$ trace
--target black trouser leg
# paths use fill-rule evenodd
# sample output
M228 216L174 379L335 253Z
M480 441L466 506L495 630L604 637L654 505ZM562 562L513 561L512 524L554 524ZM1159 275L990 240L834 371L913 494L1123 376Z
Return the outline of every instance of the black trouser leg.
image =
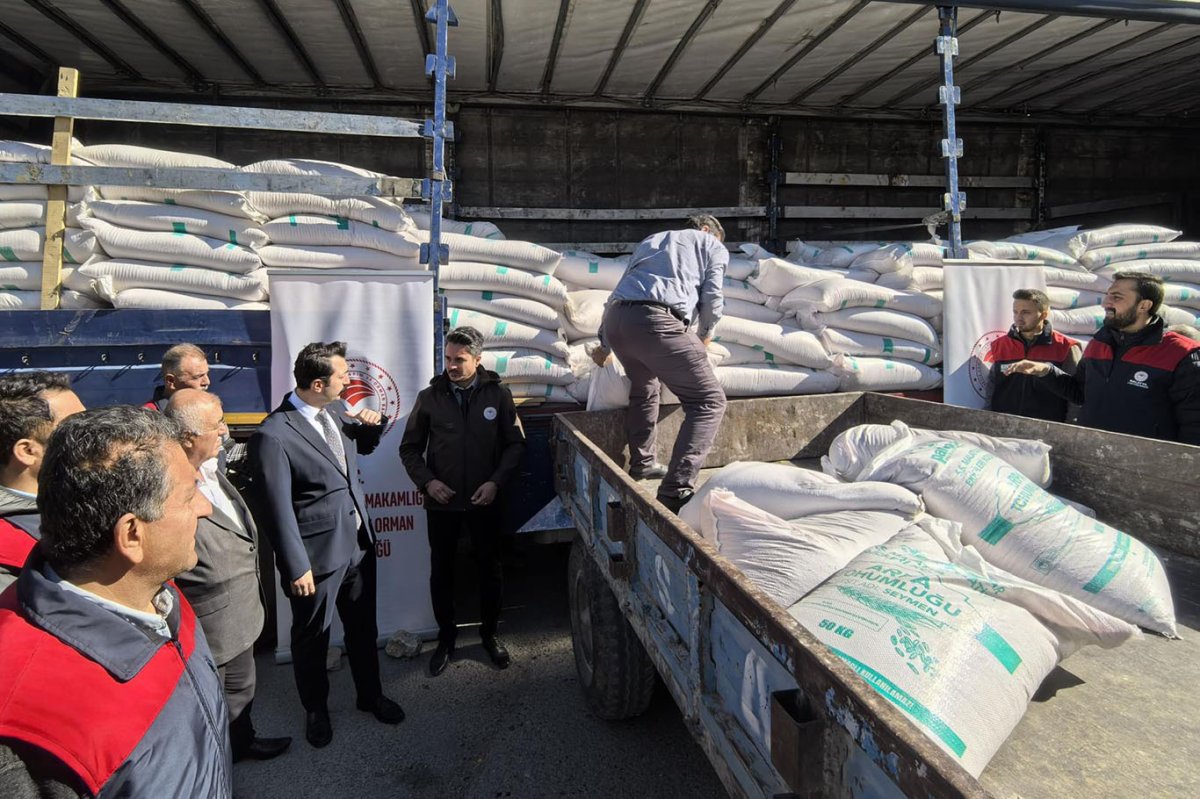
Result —
M503 587L503 573L502 568L500 514L490 509L469 512L467 521L476 562L480 596L481 639L486 640L496 635L502 603Z
M430 586L431 600L435 618L439 628L439 643L453 646L457 633L454 608L454 581L458 538L467 514L462 512L435 512L427 512L428 534L431 556Z
M305 597L289 596L293 616L291 628L291 650L294 674L302 705L309 712L326 710L329 687L326 661L329 644L331 615L330 606L335 600L335 595L346 569L318 578L315 595Z
M371 703L382 694L377 642L378 632L376 617L376 556L374 548L361 552L361 560L350 566L337 592L336 605L345 633L346 649L359 703Z

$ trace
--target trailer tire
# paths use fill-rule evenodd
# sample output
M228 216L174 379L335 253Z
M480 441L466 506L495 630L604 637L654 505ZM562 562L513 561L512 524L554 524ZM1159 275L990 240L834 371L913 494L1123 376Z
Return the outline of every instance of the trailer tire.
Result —
M590 709L600 719L615 720L631 718L644 713L650 702L658 679L654 665L622 611L614 594L580 538L576 537L571 549L568 568L570 612L573 648L579 681Z

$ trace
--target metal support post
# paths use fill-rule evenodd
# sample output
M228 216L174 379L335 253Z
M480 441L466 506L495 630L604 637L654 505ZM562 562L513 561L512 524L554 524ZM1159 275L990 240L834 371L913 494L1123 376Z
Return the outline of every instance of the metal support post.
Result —
M442 328L447 313L445 300L440 290L439 279L440 265L449 261L448 248L441 243L441 226L443 205L452 201L453 188L446 171L445 158L445 142L454 140L453 123L446 121L446 81L455 77L456 61L448 52L448 28L459 23L447 0L437 0L436 5L427 12L425 19L435 24L435 52L427 55L425 73L433 78L434 88L433 119L425 119L423 134L432 141L432 163L430 177L426 180L424 195L430 204L430 221L429 242L421 247L421 262L427 264L434 277L435 312L434 353L435 372L442 370L444 335Z
M941 142L941 153L945 163L946 191L943 197L943 208L949 219L949 248L952 258L965 258L966 253L962 243L961 220L967 197L959 191L958 160L963 155L963 144L956 131L955 106L961 101L961 90L954 84L953 59L958 55L957 26L957 7L938 6L940 32L936 42L936 50L940 57L942 69L942 84L939 88L938 101L943 110L943 138Z

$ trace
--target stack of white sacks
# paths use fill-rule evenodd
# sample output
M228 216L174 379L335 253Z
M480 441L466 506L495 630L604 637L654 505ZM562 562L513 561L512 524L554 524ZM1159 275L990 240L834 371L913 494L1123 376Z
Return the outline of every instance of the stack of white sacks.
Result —
M1085 645L1108 649L1140 637L1138 625L1172 638L1176 633L1173 601L1162 563L1147 546L1051 495L1050 447L1039 441L994 438L973 433L918 430L899 423L854 427L835 438L819 474L789 464L731 463L709 478L679 516L767 596L865 678L867 684L894 700L921 730L973 775L979 775L1019 722L1036 689L1061 660ZM1131 552L1097 587L1094 575L1109 562L1116 541ZM971 464L972 480L963 480L964 464Z
M0 184L0 310L40 309L46 208L48 193L47 187L39 185ZM71 278L77 269L96 253L96 240L92 233L80 228L80 216L84 201L95 195L90 189L71 187L68 191L67 226L63 240L64 277ZM49 164L51 159L51 147L14 141L0 141L0 162ZM62 306L66 308L98 307L90 298L68 289L62 294Z
M263 219L240 193L129 187L100 186L98 199L86 203L80 224L95 235L100 247L95 257L63 284L98 296L120 309L263 309L268 295L266 276L258 251L268 240L260 225ZM125 145L95 145L79 148L79 157L94 165L155 168L194 167L233 169L234 165L210 157Z

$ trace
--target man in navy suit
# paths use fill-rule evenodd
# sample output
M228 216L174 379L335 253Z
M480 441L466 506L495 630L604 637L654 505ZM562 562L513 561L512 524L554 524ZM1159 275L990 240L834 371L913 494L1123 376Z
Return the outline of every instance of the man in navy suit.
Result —
M378 445L387 419L365 407L355 414L334 415L331 407L349 382L344 342L312 343L302 349L293 367L297 386L265 420L249 442L249 458L256 522L274 547L277 566L292 609L291 648L295 679L306 714L306 739L315 747L325 747L333 738L327 703L329 689L326 660L334 609L341 618L359 709L371 712L381 723L396 724L405 719L402 708L382 694L377 650L375 537L369 522L363 486L358 475L357 456L371 453Z

